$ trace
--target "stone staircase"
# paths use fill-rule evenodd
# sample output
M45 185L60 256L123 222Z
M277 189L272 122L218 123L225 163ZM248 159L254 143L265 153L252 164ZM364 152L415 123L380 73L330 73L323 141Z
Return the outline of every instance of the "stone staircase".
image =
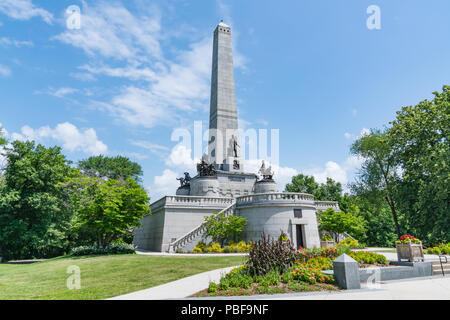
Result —
M441 256L442 266L441 268L441 263L438 261L434 261L432 262L433 272L434 275L442 275L442 273L443 271L445 275L450 275L450 259Z
M198 241L200 241L204 235L206 231L206 225L207 224L203 223L183 236L177 239L173 242L169 244L169 252L175 252L178 250L191 250L194 248ZM236 208L236 203L234 202L229 206L216 214L223 214L227 216L234 214L235 206Z

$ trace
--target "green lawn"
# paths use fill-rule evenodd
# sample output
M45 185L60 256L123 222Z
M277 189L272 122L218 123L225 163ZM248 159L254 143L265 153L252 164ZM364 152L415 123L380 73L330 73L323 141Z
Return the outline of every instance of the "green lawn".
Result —
M132 255L111 255L110 256L55 258L44 262L26 265L18 265L0 264L0 300L17 299L103 299L148 288L206 271L242 264L246 258L242 256L200 257L175 257ZM66 273L70 265L77 265L81 271L81 289L69 290L66 285L67 278L71 275Z

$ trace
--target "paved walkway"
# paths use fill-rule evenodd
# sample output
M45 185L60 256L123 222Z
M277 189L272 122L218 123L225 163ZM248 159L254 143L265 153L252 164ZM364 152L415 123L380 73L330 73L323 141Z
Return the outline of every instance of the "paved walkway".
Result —
M151 300L174 299L179 299L187 297L207 288L210 282L219 282L220 278L237 266L233 267L218 269L202 273L168 283L158 286L143 290L120 296L114 297L108 300Z

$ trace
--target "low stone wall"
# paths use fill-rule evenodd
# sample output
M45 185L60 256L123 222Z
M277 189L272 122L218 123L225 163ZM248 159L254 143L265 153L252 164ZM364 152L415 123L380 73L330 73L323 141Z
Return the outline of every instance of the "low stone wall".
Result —
M359 268L359 274L361 282L367 282L371 276L374 281L384 281L405 279L410 278L431 276L433 275L432 262L405 262L391 261L392 266L386 267L363 268ZM327 270L322 273L333 275L334 274L333 270Z

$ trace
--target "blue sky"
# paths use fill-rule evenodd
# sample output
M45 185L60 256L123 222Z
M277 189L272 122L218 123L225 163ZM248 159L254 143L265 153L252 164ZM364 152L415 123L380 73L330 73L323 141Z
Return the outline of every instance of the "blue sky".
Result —
M282 186L296 173L312 174L321 182L328 176L344 183L351 181L361 161L349 155L349 147L356 137L371 128L379 128L393 120L398 109L429 98L445 84L450 84L450 40L450 2L446 0L422 1L417 0L279 1L248 0L242 1L156 1L0 0L0 122L11 139L34 139L48 146L61 145L66 156L75 162L95 154L124 155L141 164L144 170L144 184L154 200L162 194L173 194L178 182L174 179L187 169L195 174L193 155L170 139L173 130L180 127L192 130L194 121L203 121L204 131L208 126L212 43L212 32L221 19L232 27L237 100L241 127L280 129L279 167L275 177ZM368 30L366 8L376 4L381 10L381 30ZM81 8L81 29L68 29L66 10L72 4ZM249 163L247 170L256 170L257 164Z

